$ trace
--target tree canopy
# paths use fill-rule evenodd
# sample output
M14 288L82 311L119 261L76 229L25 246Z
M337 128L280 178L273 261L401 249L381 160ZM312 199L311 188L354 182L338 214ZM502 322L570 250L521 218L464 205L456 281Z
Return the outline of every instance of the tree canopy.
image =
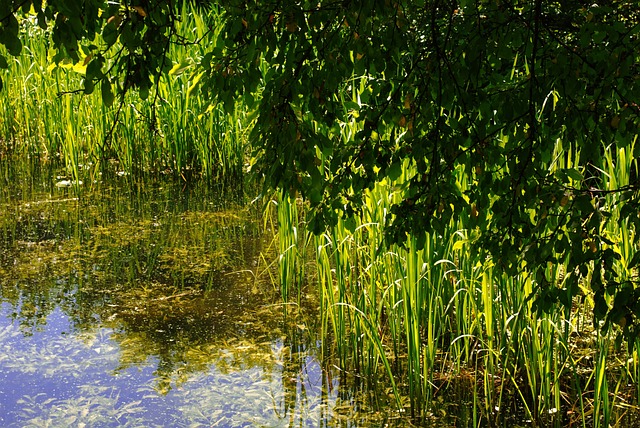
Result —
M559 301L567 307L586 282L594 292L595 320L620 324L629 339L640 335L639 253L622 254L612 248L618 237L606 235L606 223L615 221L640 231L639 181L636 161L618 157L640 158L640 145L637 141L640 107L640 11L635 0L604 0L596 3L579 0L410 0L338 1L222 0L201 5L220 15L223 24L210 27L217 40L213 46L199 46L199 92L211 102L231 106L239 98L258 113L251 137L256 171L267 185L301 195L310 205L309 225L315 232L357 214L363 193L381 181L397 182L399 194L387 232L388 241L402 243L407 235L441 231L454 218L467 218L473 242L508 273L531 272L537 283L536 303L542 310ZM30 13L49 34L57 52L54 61L82 61L88 66L83 90L88 93L98 87L106 104L131 89L147 98L158 80L176 66L168 55L170 43L200 43L175 31L177 3L171 0L6 0L0 3L0 43L14 56L21 52L20 18ZM631 174L604 184L601 163L607 147L616 158L611 162L632 162ZM545 265L561 262L568 267L561 285L544 276ZM615 259L626 264L626 273L612 269ZM0 68L10 66L6 56L0 56Z

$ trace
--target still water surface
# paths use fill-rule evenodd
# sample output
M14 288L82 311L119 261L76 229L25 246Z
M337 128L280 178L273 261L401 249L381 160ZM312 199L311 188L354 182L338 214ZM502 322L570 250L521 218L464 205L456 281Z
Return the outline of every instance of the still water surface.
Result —
M327 391L323 372L314 357L304 357L301 371L294 380L285 380L289 354L279 339L252 350L264 353L262 362L256 361L256 355L237 356L237 346L212 350L208 363L197 371L182 375L179 370L188 366L189 360L173 368L173 373L158 373L163 371L161 356L151 356L134 364L123 364L124 356L114 330L98 326L91 332L75 331L67 315L58 308L48 316L46 327L26 338L11 320L11 306L3 303L0 326L0 342L3 350L0 359L1 382L0 401L4 410L0 418L1 426L274 426L287 426L296 419L304 426L318 426L335 401L335 394ZM297 399L291 401L283 381L295 382ZM163 383L169 381L174 384L168 389ZM335 384L329 388L336 392Z
M272 282L273 234L265 231L256 209L247 208L239 192L226 194L207 186L189 188L160 182L132 183L116 176L75 189L55 185L65 178L54 173L28 174L4 166L0 194L0 427L46 426L170 426L209 427L350 425L350 399L341 394L335 370L320 362L318 341L310 334L313 316L305 316L305 310L285 313ZM312 296L303 297L303 306L314 307Z

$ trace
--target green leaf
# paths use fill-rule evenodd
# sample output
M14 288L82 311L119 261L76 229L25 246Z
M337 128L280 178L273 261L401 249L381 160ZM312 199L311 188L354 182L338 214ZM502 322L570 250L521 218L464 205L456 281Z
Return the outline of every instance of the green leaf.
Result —
M397 180L400 176L402 172L402 165L400 161L394 161L389 167L386 172L390 179L393 181Z
M38 25L41 29L46 30L47 28L47 23L45 14L40 10L37 14L37 21Z
M353 215L350 215L343 219L343 225L348 232L353 233L355 232L356 226L356 220Z
M17 35L8 34L4 42L5 45L9 54L13 56L19 56L21 52L22 48L22 43ZM6 30L4 34L7 34Z
M103 60L100 56L90 61L86 68L86 74L87 78L94 79L100 79L103 75L102 70Z
M175 64L170 70L168 74L174 76L178 76L182 74L185 71L193 65L189 62L183 61Z
M145 85L146 86L141 86L139 90L139 94L141 98L141 99L145 100L148 99L150 91L150 89L149 87Z
M93 92L95 88L95 84L93 80L93 79L86 77L85 78L83 81L84 85L84 93L88 95L92 93L94 93Z
M191 83L188 89L186 94L188 99L191 95L193 92L198 86L200 82L200 81L204 75L204 72L200 72L193 78Z
M115 99L110 81L108 79L104 79L101 84L102 102L108 107L112 106L113 103Z
M594 315L596 320L600 320L604 319L609 309L605 299L603 291L597 291L594 296Z
M579 181L578 182L582 181L584 177L583 176L577 169L573 168L569 169L566 169L565 171L568 177L575 181Z
M9 13L0 23L0 44L4 44L10 54L14 56L19 55L22 45L19 39L19 25L17 20L13 13Z
M102 38L107 45L111 46L116 43L119 34L116 25L113 23L108 23L104 28L102 32Z

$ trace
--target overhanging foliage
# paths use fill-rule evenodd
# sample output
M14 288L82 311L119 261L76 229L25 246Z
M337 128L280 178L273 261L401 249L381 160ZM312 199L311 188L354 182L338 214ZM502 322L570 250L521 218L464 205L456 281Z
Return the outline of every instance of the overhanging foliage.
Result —
M404 242L407 233L420 237L424 231L442 231L452 218L466 217L478 247L508 273L534 273L538 286L537 305L547 311L558 300L568 308L584 283L594 291L595 320L620 324L629 339L640 335L639 253L621 254L613 245L621 238L607 235L606 223L614 221L640 231L639 181L636 160L629 177L619 177L614 187L605 187L601 166L606 147L617 157L630 147L634 158L640 157L640 145L637 141L640 106L640 13L635 0L607 0L592 4L578 0L392 1L224 1L211 5L224 17L225 26L210 29L218 35L215 46L202 46L200 92L212 102L232 106L238 97L259 112L253 135L255 168L268 185L302 195L311 205L310 227L316 232L344 217L356 215L363 193L382 180L396 180L402 196L393 208L394 219L387 232L389 241ZM0 40L9 55L20 54L19 20L23 13L34 13L40 25L51 29L51 40L58 51L55 61L86 62L85 93L99 86L106 104L133 87L147 98L160 76L175 66L166 55L169 43L199 43L187 34L175 34L175 4L169 0L134 0L118 3L99 0L57 1L8 0L0 4ZM543 272L548 263L567 266L562 284L551 283ZM557 159L559 144L577 154L571 159ZM624 270L613 270L614 261L623 259ZM9 66L6 55L0 57L0 68ZM352 132L343 140L347 126Z

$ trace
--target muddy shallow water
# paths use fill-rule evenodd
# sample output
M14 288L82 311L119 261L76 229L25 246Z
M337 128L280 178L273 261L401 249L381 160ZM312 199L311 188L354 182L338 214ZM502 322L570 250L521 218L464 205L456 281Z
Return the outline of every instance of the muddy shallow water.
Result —
M341 419L337 371L320 363L318 342L310 333L313 316L307 317L303 311L285 316L277 291L270 280L273 234L264 230L258 209L246 207L243 195L207 186L189 188L161 182L132 183L116 175L109 185L102 183L84 184L78 188L56 185L66 177L52 174L23 174L6 168L0 194L0 425L9 427L38 426L317 426ZM307 306L313 308L312 295Z

